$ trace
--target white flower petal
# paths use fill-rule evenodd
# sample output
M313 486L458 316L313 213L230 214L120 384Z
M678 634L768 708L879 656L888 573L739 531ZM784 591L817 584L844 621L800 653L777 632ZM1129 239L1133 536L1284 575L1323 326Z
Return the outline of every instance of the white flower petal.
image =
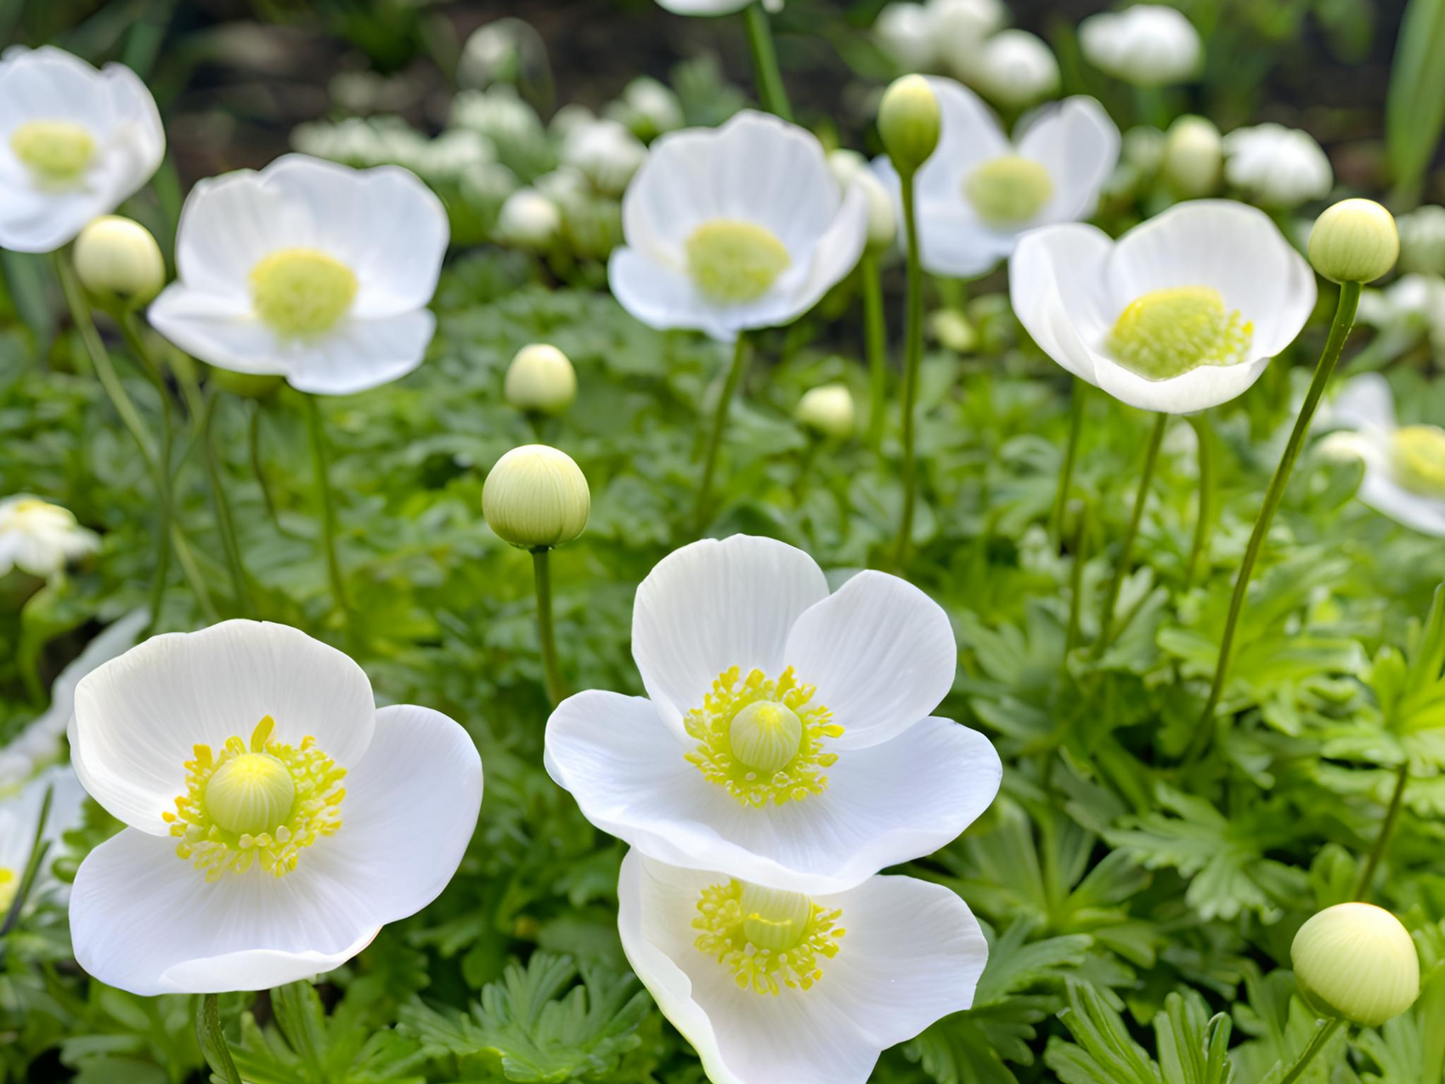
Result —
M1097 386L1095 373L1100 357L1088 345L1107 330L1111 317L1104 313L1108 303L1101 295L1101 276L1113 244L1106 234L1095 227L1079 224L1067 224L1031 231L1022 237L1009 263L1010 301L1019 320L1041 349L1069 372Z
M940 105L941 123L939 144L935 151L918 171L915 180L918 201L963 201L963 180L978 166L995 158L1012 153L1012 148L994 113L974 92L955 80L933 76L926 78Z
M342 767L354 768L371 743L376 714L370 683L357 665L344 654L286 625L233 620L193 633L156 636L95 670L79 683L69 733L76 770L91 795L118 819L153 836L170 831L160 814L173 809L174 798L185 792L185 762L193 758L193 746L204 743L217 750L232 734L247 740L262 717L273 716L276 739L295 745L308 735Z
M719 675L735 665L745 675L755 667L775 679L789 662L784 656L790 629L805 609L828 596L826 580L819 566L804 551L768 538L739 535L722 540L705 539L680 548L658 563L640 585L635 599L632 634L633 654L650 697L664 710L679 714L699 706Z
M1445 500L1416 493L1405 488L1395 481L1387 450L1378 455L1367 457L1364 475L1357 495L1363 503L1404 526L1421 533L1438 537L1445 537Z
M1389 435L1397 428L1393 394L1388 382L1382 374L1370 372L1358 375L1346 381L1328 404L1326 418L1328 423Z
M1200 366L1172 379L1154 381L1141 377L1106 357L1099 357L1096 370L1097 386L1120 401L1140 409L1176 414L1191 413L1232 400L1253 385L1262 374L1271 359L1264 357L1229 366Z
M1120 147L1120 135L1118 129L1097 101L1085 96L1073 96L1059 103L1041 107L1020 122L1021 135L1017 135L1017 154L1042 164L1047 170L1054 186L1054 195L1037 219L1041 222L1070 222L1090 217L1096 209L1101 189L1116 165Z

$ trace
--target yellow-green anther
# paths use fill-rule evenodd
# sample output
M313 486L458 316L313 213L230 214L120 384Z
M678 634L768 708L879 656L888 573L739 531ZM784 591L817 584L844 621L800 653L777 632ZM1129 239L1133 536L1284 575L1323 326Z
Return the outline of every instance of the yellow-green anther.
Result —
M728 305L755 300L767 293L779 276L791 266L791 258L787 248L778 237L766 228L750 223L726 219L712 219L697 226L683 243L688 272L700 292L712 300Z
M345 264L319 251L305 248L292 248L273 252L255 264L249 276L254 310L261 319L279 334L290 337L304 337L328 331L337 324L350 308L358 289L356 276Z
M89 131L80 125L70 121L40 119L23 123L11 132L10 147L17 157L30 171L34 178L46 186L65 187L73 185L81 179L94 158L95 142Z
M1119 363L1148 380L1166 380L1202 366L1230 366L1244 361L1253 336L1253 327L1238 311L1228 309L1219 290L1203 286L1181 286L1152 291L1134 300L1120 315L1108 337L1107 346Z
M964 182L964 193L981 221L992 226L1016 226L1031 220L1042 211L1054 194L1053 182L1047 170L1038 162L1015 155L1008 155L985 162L970 172Z

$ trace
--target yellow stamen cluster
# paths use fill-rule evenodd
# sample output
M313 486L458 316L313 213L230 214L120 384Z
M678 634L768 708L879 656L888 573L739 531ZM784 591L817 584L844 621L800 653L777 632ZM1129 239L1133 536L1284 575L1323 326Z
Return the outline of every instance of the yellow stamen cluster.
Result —
M832 714L824 705L810 705L816 687L799 684L791 666L775 681L755 668L742 680L739 667L733 667L719 675L700 709L689 710L683 721L687 733L701 744L685 757L710 780L726 788L744 807L756 808L796 801L827 790L827 777L821 771L835 763L838 755L822 751L825 740L842 736L844 728L831 722Z
M985 162L971 171L964 181L964 193L981 221L989 225L1001 227L1018 226L1031 220L1039 214L1053 197L1054 184L1046 168L1038 162L1015 155L1006 155Z
M358 291L358 281L349 267L328 255L309 248L290 248L274 252L257 262L249 276L255 313L278 334L290 337L304 337L329 331L348 311Z
M40 119L23 123L14 129L10 137L10 145L17 158L28 168L36 181L47 187L72 187L82 179L94 156L95 144L93 137L83 126L69 121L54 119Z
M339 807L346 793L340 782L347 772L315 745L314 737L306 736L296 748L271 738L275 720L268 715L258 723L248 744L235 735L227 739L218 755L205 745L194 746L194 760L187 762L187 793L175 799L176 811L162 814L177 842L176 854L205 872L207 881L215 881L229 871L240 874L254 865L278 878L296 869L300 851L341 828Z
M846 930L837 925L843 913L838 909L829 910L801 895L733 881L709 886L702 891L691 926L701 931L694 943L697 949L733 971L736 985L763 995L777 996L783 987L807 991L822 977L821 960L836 956Z
M1433 425L1410 425L1396 430L1392 443L1392 456L1396 479L1402 487L1423 496L1445 497L1445 430Z
M1136 298L1119 316L1106 343L1120 364L1148 380L1165 380L1202 366L1230 366L1244 361L1253 337L1253 326L1239 311L1228 309L1219 290L1204 286L1186 286L1155 290Z
M731 304L753 301L767 293L779 276L791 266L791 257L784 243L768 229L751 223L724 219L712 219L696 227L683 244L688 271L699 291L714 301Z

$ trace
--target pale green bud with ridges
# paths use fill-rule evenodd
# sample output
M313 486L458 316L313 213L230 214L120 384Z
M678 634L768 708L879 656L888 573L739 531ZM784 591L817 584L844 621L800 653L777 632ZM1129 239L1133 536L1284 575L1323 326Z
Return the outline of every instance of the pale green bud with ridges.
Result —
M549 344L531 344L519 351L510 364L505 378L504 395L510 405L525 412L548 415L560 414L570 406L576 397L577 383L575 372L571 362L561 350Z
M1211 121L1201 116L1187 115L1176 119L1170 127L1164 144L1163 175L1171 190L1180 197L1187 199L1208 196L1218 191L1223 179L1223 146L1221 133Z
M1310 261L1321 276L1338 283L1367 283L1379 278L1393 268L1399 256L1399 235L1393 216L1381 204L1365 199L1347 199L1327 208L1316 221L1310 235L1308 249Z
M897 172L903 176L911 176L936 150L941 132L941 109L936 96L925 77L918 75L908 75L894 81L885 92L880 104L877 125L883 144Z
M1419 956L1408 930L1389 912L1368 903L1351 902L1332 906L1310 918L1297 933L1290 951L1296 978L1307 999L1318 1010L1370 1027L1377 1027L1409 1009L1419 995Z
M590 514L590 493L586 479L579 467L566 453L546 445L534 444L512 449L500 459L487 477L483 491L483 512L489 526L499 537L513 545L530 550L544 549L562 545L578 537L585 528Z
M137 222L120 216L109 215L96 218L82 230L75 243L74 260L76 273L86 290L102 304L131 308L147 303L159 293L165 281L165 262L157 242L148 230Z

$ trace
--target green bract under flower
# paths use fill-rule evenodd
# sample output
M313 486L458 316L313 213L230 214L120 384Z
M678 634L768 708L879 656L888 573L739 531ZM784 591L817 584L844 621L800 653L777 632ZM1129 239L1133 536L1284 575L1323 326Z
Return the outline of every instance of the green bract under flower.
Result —
M766 228L751 223L726 219L712 219L696 227L684 242L688 271L699 291L714 301L731 304L753 301L767 293L779 276L791 266L791 258L787 248L777 236Z
M1424 496L1445 497L1445 430L1433 425L1413 425L1400 428L1394 433L1391 450L1396 479L1403 488Z
M1228 309L1219 290L1204 286L1184 286L1151 291L1133 300L1118 318L1106 342L1119 363L1143 378L1154 381L1171 379L1202 366L1232 366L1245 360L1253 338L1253 326L1239 311Z
M1016 155L1006 155L983 163L968 174L964 182L964 193L981 221L993 226L1016 226L1034 219L1054 195L1054 186L1048 171L1038 162Z
M822 977L821 961L836 956L846 930L839 926L842 910L827 909L803 895L746 884L736 879L704 888L697 905L699 915L691 924L701 932L694 942L697 949L733 971L737 986L760 994L777 996L784 987L807 991Z
M831 722L832 714L825 706L810 704L816 687L799 684L791 666L775 681L755 668L742 680L739 667L732 667L717 678L701 709L690 710L683 721L688 734L701 743L687 758L710 780L726 788L742 805L757 808L799 800L826 790L827 778L821 771L837 761L837 754L822 751L825 739L836 738L845 731Z
M236 736L229 737L218 755L205 745L194 746L195 759L186 763L188 793L175 799L176 812L163 814L177 840L176 854L205 872L207 881L215 881L228 871L242 873L255 865L278 878L296 869L301 850L341 828L339 809L346 792L340 784L346 773L307 736L297 748L270 738L275 722L269 714L257 724L248 744Z
M70 121L54 119L41 119L22 123L12 133L10 139L11 149L38 182L47 187L72 187L81 180L94 158L95 144L93 137L85 127Z
M306 337L327 331L337 324L350 308L358 289L357 277L345 264L321 252L306 248L290 248L271 253L254 266L249 276L255 311L260 318L279 334L290 337Z

